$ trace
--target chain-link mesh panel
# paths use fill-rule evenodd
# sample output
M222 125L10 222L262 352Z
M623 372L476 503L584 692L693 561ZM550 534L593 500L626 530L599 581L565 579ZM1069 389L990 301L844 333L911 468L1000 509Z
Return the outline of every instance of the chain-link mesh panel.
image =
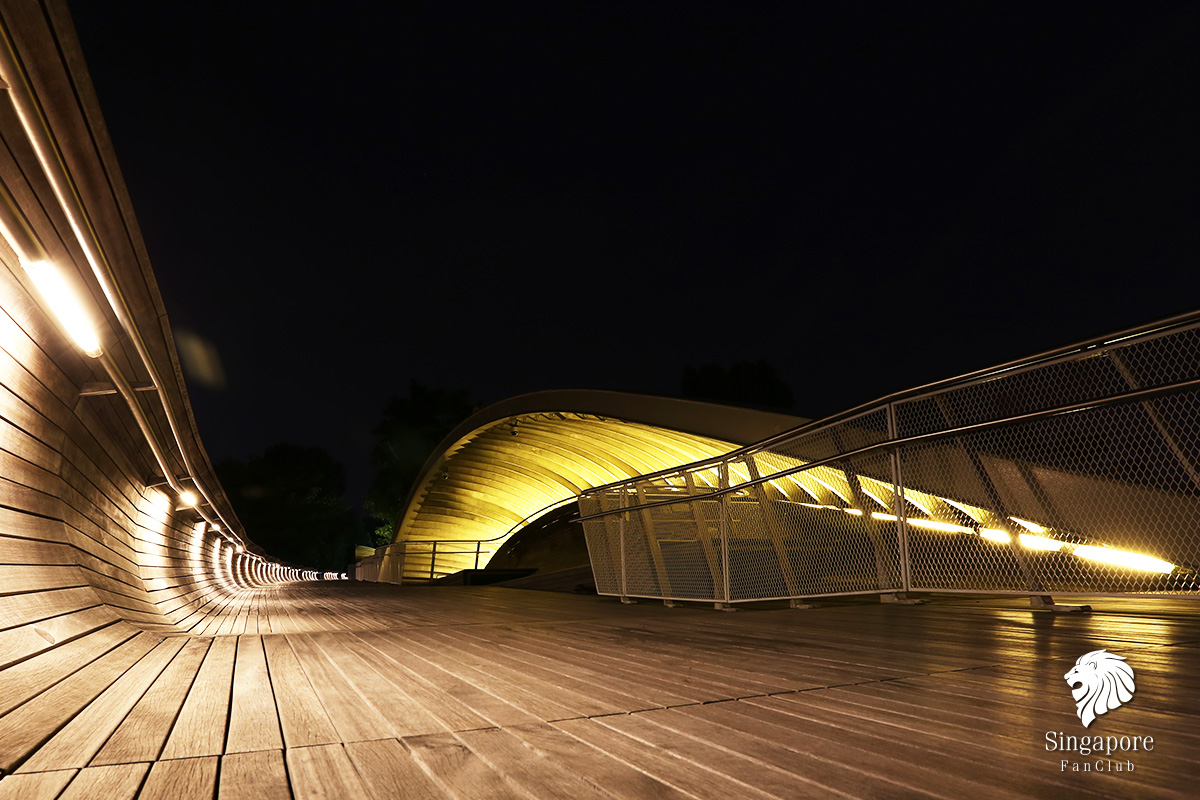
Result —
M1200 394L1194 391L1067 414L902 449L901 468L905 487L954 500L938 507L942 518L959 524L961 531L912 529L909 541L913 588L1035 592L1112 593L1194 592L1200 589L1196 571L1200 564L1200 476L1195 466L1200 458Z
M1196 377L1200 362L1200 332L1194 326L1182 330L1130 339L1044 363L1012 370L998 376L943 389L896 403L897 437L913 436L1121 395L1132 390L1157 387Z
M583 520L585 538L598 594L621 595L621 550L620 533L622 522L620 513ZM617 490L584 495L579 498L580 517L585 517L619 509L625 488Z

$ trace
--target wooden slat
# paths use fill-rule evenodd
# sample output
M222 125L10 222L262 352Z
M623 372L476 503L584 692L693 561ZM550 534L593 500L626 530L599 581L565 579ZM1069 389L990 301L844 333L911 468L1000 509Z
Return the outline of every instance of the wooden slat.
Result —
M216 784L218 761L216 756L184 759L160 761L154 764L138 795L138 800L211 800Z
M90 704L76 715L20 767L20 771L42 771L85 767L184 644L184 640L177 638L164 641L128 669Z
M272 678L284 741L288 748L340 742L335 728L299 664L298 660L283 636L271 635L262 638Z
M0 800L55 800L78 771L73 769L56 772L47 772L7 776L0 780Z
M501 773L493 769L460 741L450 734L432 734L404 740L415 758L441 787L452 796L485 800L517 800L523 796L517 788L504 780Z
M364 785L374 800L389 800L393 798L404 798L408 800L439 800L446 795L419 766L409 749L395 739L372 741L347 743L345 748Z
M148 634L138 634L54 684L52 694L43 703L34 698L0 718L0 769L9 770L29 755L56 730L66 723L156 645L156 638Z
M161 755L163 759L223 754L236 648L236 640L226 638L213 641L197 674Z
M133 800L150 766L148 763L89 767L79 771L57 800L96 800L101 797L107 800Z
M333 798L367 797L368 793L352 763L341 744L331 744L291 748L285 753L292 789L297 800L322 800Z
M289 800L293 797L289 784L282 751L259 751L255 752L229 754L221 758L219 794L220 800Z
M225 753L282 749L283 743L278 714L261 638L256 636L243 636L238 640L228 736L225 749Z
M199 639L186 639L183 647L120 725L92 761L92 765L100 765L157 760L208 650L211 640Z

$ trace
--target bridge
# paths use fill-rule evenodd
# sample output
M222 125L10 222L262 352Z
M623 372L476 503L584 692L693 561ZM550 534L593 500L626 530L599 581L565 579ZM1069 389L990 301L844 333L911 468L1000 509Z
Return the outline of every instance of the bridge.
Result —
M515 398L466 421L430 456L395 544L375 557L373 581L345 581L275 560L241 526L200 442L155 277L63 3L3 0L0 16L0 496L0 798L529 797L666 798L1191 796L1200 773L1194 661L1200 644L1196 570L1200 560L1200 431L1197 427L1200 313L1155 323L885 398L826 420L810 421L632 395L562 392ZM597 595L575 595L498 587L413 585L417 578L483 565L507 538L563 503L578 503ZM1137 690L1112 702L1085 728L1065 676L1082 656L1105 649L1126 659Z

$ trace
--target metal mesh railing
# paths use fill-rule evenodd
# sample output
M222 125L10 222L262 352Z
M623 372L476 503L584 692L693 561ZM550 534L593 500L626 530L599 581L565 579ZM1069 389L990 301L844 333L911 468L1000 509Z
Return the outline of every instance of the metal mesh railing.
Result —
M1054 594L1197 594L1200 586L1200 313L907 392L720 457L590 490L580 496L580 510L599 592L612 595L725 602L914 590Z

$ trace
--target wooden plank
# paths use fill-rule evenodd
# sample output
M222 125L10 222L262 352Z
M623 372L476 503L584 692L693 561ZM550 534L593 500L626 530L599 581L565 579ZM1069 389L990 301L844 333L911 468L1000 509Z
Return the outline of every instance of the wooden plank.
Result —
M184 644L184 639L177 638L164 641L128 669L84 709L77 714L19 768L19 772L32 772L85 767Z
M157 644L157 637L143 633L133 637L114 649L55 683L51 694L43 701L37 699L27 702L0 718L0 769L10 771L30 754L55 731L67 722ZM23 662L5 672L10 672L30 662Z
M287 749L286 760L292 787L296 800L325 800L329 798L354 798L367 797L368 793L352 763L341 744L327 744Z
M622 711L644 710L663 706L639 695L637 686L631 687L628 681L617 679L594 666L592 659L572 658L572 654L562 649L558 650L556 659L519 648L520 635L514 632L506 636L494 635L490 637L475 630L468 629L461 631L438 633L442 637L454 635L460 648L468 649L486 663L489 672L503 664L506 674L525 675L527 680L537 677L542 683L537 684L539 692L548 683L550 693L557 699L556 687L572 692L560 701L566 703L575 697L583 698L578 702L570 702L576 713L557 717L592 715ZM552 719L544 715L543 720Z
M5 776L0 779L0 800L55 800L78 771L71 768L71 770Z
M312 641L312 634L289 634L286 638L339 735L342 742L389 738L397 736L394 728L371 703L367 696L355 687Z
M446 795L420 767L409 750L400 741L393 739L347 743L345 749L362 781L374 800L390 800L395 797L407 800L440 800Z
M567 720L553 724L558 728L591 746L701 800L724 800L731 797L764 799L772 796L755 788L740 779L742 773L757 771L761 766L743 759L732 759L725 762L725 767L734 771L723 774L707 769L705 764L684 759L673 747L654 747L603 725L610 717L605 717L598 720ZM805 786L801 781L791 781L787 786L786 798L822 798L830 796L824 789L813 786ZM641 715L611 715L623 719Z
M741 754L735 753L720 745L718 737L694 738L655 724L651 720L662 715L652 714L613 715L588 721L594 725L600 725L643 743L643 748L625 753L629 763L639 767L642 760L661 758L663 754L670 754L696 766L697 775L711 776L714 786L732 782L749 787L749 793L758 792L781 798L830 797L830 788ZM592 741L586 734L593 730L580 727L571 732L585 741ZM739 789L728 793L728 797L741 797L748 794L746 790Z
M469 706L475 714L483 716L488 722L483 725L472 725L471 727L501 726L529 722L537 719L531 714L490 693L479 685L460 678L438 664L420 655L408 641L402 642L398 636L367 632L357 636L368 643L405 668L422 682L430 686L447 698L453 698ZM431 713L441 716L443 710L430 708ZM447 701L443 699L441 707L446 708Z
M243 636L238 639L229 728L225 749L225 753L283 749L283 742L278 713L261 638L256 636Z
M83 587L55 590L45 587L38 589L31 593L17 594L6 594L0 604L0 629L7 629L36 622L63 614L100 606L100 601L90 587Z
M218 759L214 756L196 758L158 761L153 766L138 796L138 800L212 800L217 779Z
M13 565L0 566L0 580L4 593L17 594L31 592L41 592L51 589L87 586L88 581L78 566ZM4 480L0 478L0 494L7 490Z
M502 729L493 728L480 730L459 732L454 735L469 748L471 752L483 759L498 773L502 774L528 797L548 800L569 797L573 800L610 800L611 795L574 773L570 765L559 762L526 745L521 739ZM720 800L729 800L728 795Z
M96 800L100 798L107 800L133 800L150 766L144 763L88 767L80 771L57 800Z
M220 764L220 782L218 795L221 800L292 800L293 796L289 783L282 751L274 750L229 754L223 757Z
M415 707L436 719L449 731L492 726L491 722L473 709L466 701L446 692L424 679L422 675L407 668L390 656L394 650L386 639L364 640L361 634L355 633L348 638L347 645L373 668L383 679L392 683L396 689L414 700Z
M448 731L447 725L427 711L417 699L402 690L392 679L398 677L385 665L389 663L394 671L395 665L373 651L383 672L377 671L367 659L348 646L347 637L330 634L313 634L312 639L353 685L367 687L372 704L387 720L398 737Z
M560 730L544 723L512 727L509 731L529 746L561 763L573 773L586 776L588 780L618 798L654 798L658 800L686 800L687 795L651 776L588 745Z
M71 612L0 632L0 670L19 660L31 657L46 651L59 644L95 631L107 626L120 618L110 609L103 606L95 606L78 611Z
M157 760L211 643L209 639L186 639L183 647L108 740L92 761L92 765L100 765Z
M283 636L272 635L262 637L276 699L284 741L288 748L340 742L336 730L287 641Z
M162 759L181 758L210 755L219 755L223 752L226 724L230 701L236 644L234 639L214 639L198 672L161 755Z
M519 790L505 781L501 775L451 734L431 734L404 740L414 757L443 789L453 797L483 800L517 800L523 796Z
M451 634L441 637L426 630L407 632L405 639L407 647L415 654L457 678L481 689L523 712L525 716L505 723L568 718L590 713L610 713L621 709L610 704L602 704L578 694L562 686L567 680L551 682L537 680L537 669L531 668L523 673L510 669L493 654L480 658L472 647Z

